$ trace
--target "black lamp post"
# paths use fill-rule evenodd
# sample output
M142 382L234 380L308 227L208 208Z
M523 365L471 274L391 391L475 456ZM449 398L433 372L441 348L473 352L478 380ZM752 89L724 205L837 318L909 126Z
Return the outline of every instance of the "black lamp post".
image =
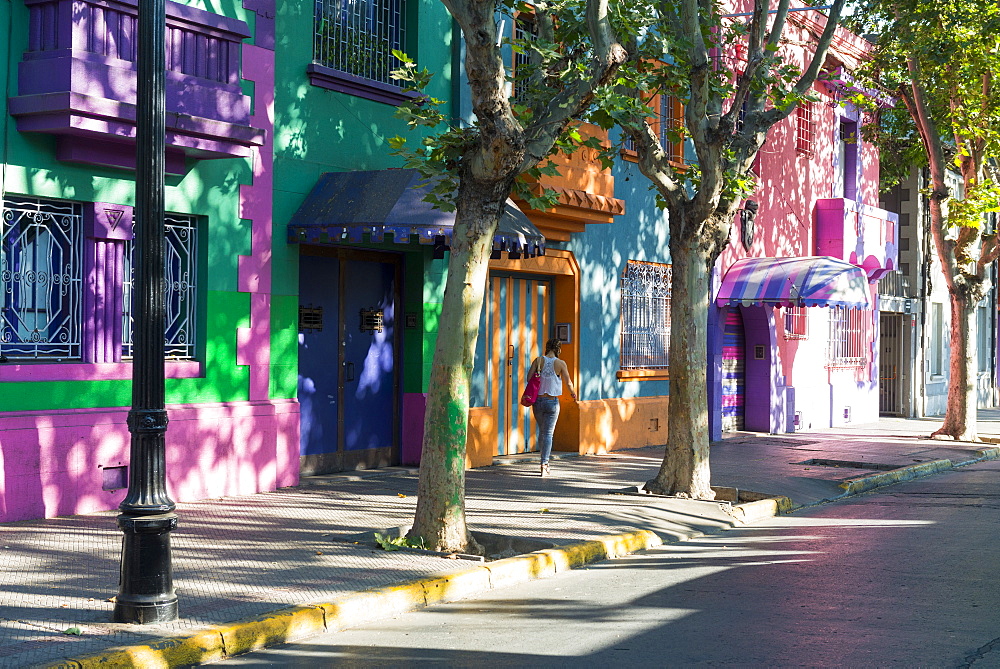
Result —
M165 0L139 0L137 59L137 129L135 285L133 292L133 349L132 406L126 421L131 435L129 485L116 522L124 534L119 589L113 614L114 621L140 624L164 622L178 618L177 598L173 588L169 533L176 527L175 505L165 490L165 435L168 421L165 409L164 376L164 343L165 321L164 282L165 57Z

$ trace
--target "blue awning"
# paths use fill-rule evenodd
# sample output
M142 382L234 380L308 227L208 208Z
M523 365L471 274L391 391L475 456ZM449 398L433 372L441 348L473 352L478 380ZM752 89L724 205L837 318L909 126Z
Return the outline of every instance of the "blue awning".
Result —
M372 243L390 242L408 244L415 235L418 242L441 248L450 246L456 213L441 211L423 200L432 186L415 169L391 169L387 170L324 173L288 224L289 243L333 244L364 241L365 234ZM545 237L509 198L494 238L493 255L498 258L501 252L507 252L511 258L544 255Z

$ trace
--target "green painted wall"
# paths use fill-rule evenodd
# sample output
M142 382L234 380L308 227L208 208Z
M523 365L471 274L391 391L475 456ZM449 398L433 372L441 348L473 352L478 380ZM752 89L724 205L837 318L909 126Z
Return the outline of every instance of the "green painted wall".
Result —
M394 117L396 107L310 85L306 69L312 61L312 40L301 37L313 33L313 3L279 3L276 27L275 156L274 229L271 393L275 398L296 396L297 342L298 246L287 242L287 224L319 178L324 172L402 167L402 159L389 155L388 138L401 134L418 143L421 136ZM403 392L423 392L426 388L440 302L439 296L428 302L424 284L439 282L443 291L443 263L431 261L431 248L410 244L365 244L357 246L403 254L403 313L418 313L419 328L403 329ZM411 0L407 52L423 67L437 73L428 93L438 99L451 99L452 22L440 0Z

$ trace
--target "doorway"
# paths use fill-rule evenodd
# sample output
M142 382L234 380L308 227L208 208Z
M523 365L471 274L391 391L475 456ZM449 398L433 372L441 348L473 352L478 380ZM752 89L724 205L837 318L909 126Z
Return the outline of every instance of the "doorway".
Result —
M903 314L882 312L880 316L879 359L879 414L900 416L905 415L903 404L902 361L903 343Z
M731 307L727 310L723 336L722 375L722 432L743 431L745 424L745 370L746 364L744 323L740 309L736 307Z
M489 288L482 316L473 383L473 405L495 407L497 429L495 455L509 455L537 450L537 437L532 411L519 404L520 396L527 380L527 372L533 359L541 354L544 341L551 336L553 287L551 279L533 276L492 273L489 279Z
M301 470L304 475L389 466L399 463L399 385L400 343L395 319L399 306L400 264L397 256L363 251L303 247L300 261L299 346L298 396L301 420L300 442Z

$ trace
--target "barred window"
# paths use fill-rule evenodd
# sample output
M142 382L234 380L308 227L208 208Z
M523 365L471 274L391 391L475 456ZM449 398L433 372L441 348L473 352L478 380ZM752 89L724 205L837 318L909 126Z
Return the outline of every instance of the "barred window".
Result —
M197 243L196 217L167 213L164 218L165 232L165 307L166 315L165 338L165 357L175 359L191 359L195 357L196 292ZM134 287L134 243L130 241L126 243L124 257L124 299L122 355L129 358L133 355L133 328L132 295Z
M807 313L805 307L797 306L783 307L784 335L785 340L801 340L807 338L806 319Z
M684 164L684 141L683 137L684 119L684 106L678 98L666 95L660 95L660 116L659 135L661 143L669 161L680 164Z
M389 72L399 67L399 62L392 54L392 50L405 50L405 21L406 11L405 0L316 0L315 9L314 59L321 65L365 79L393 85L394 81Z
M670 302L671 266L664 264L629 260L621 276L621 369L665 369L669 367L669 345L671 321Z
M809 101L803 101L797 106L795 115L796 121L796 151L802 155L813 156L813 144L815 129L813 114L814 110L814 103Z
M512 98L521 101L524 96L527 85L526 79L532 75L532 55L528 47L525 43L530 42L537 38L537 27L534 15L522 12L518 14L513 24L513 35L515 47L513 51L513 67Z
M83 243L82 208L76 203L61 201L14 197L3 199L0 220L0 353L11 358L81 358Z
M827 356L828 367L864 367L869 359L873 332L872 321L872 311L867 309L850 309L843 307L831 307L829 317L829 334Z

